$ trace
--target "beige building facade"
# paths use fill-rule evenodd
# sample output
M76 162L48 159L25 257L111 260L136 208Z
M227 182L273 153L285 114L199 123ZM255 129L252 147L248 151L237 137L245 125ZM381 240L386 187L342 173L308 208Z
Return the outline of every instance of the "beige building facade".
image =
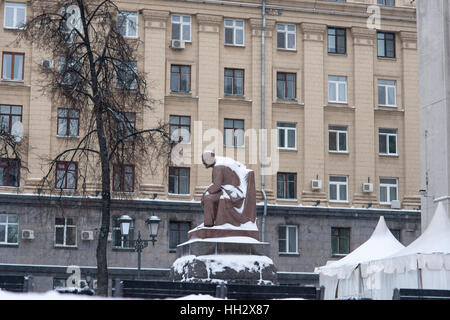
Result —
M351 251L367 239L382 213L408 244L421 232L417 228L420 206L420 188L417 39L415 6L409 0L387 1L340 1L289 0L285 1L266 1L264 68L266 150L265 189L268 205L266 240L273 244L273 257L282 272L312 272L314 267L338 256L332 253L332 221L352 228L350 244ZM154 110L136 114L136 126L149 127L161 119L171 124L174 131L182 128L188 131L189 139L180 144L185 161L150 176L144 168L135 168L136 180L130 197L136 201L153 199L162 203L198 205L212 174L201 165L200 156L203 149L213 150L219 155L233 156L255 171L259 220L261 224L264 197L261 191L261 122L262 36L263 30L262 1L251 0L239 1L186 1L130 0L117 2L119 9L130 13L135 25L126 36L140 40L138 68L146 72L152 98L157 101ZM14 185L4 179L0 194L20 197L36 193L36 188L48 168L43 159L53 157L65 146L78 141L76 136L59 135L58 106L52 104L38 89L40 76L38 67L44 57L31 47L10 45L19 32L6 19L6 8L20 2L1 0L0 45L3 69L0 84L0 102L3 112L12 118L12 106L20 106L20 115L29 146L25 156L28 170L21 170L19 182ZM296 226L296 258L312 255L314 259L305 264L286 256L280 247L290 231L289 226ZM315 242L307 223L319 226L314 232L327 234L327 239L318 241L323 247L308 249L302 242L301 232L309 235L304 241ZM168 268L175 257L161 249L162 260L157 263L148 257L148 267ZM163 214L163 235L169 237L169 216L178 216L175 211ZM305 225L288 213L309 211ZM191 221L191 228L202 222L200 206L194 218L180 218ZM88 181L86 190L93 193L100 188L95 181ZM28 2L24 2L28 19L34 12ZM79 186L70 190L70 196L80 196ZM23 74L15 78L21 58ZM16 70L8 65L10 57L14 57ZM116 265L123 265L124 260L118 259Z

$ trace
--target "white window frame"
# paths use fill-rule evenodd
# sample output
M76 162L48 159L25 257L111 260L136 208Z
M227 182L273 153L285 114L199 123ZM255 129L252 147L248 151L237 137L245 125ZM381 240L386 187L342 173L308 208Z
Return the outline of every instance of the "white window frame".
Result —
M281 239L279 238L278 241L284 241L285 245L286 251L280 251L280 246L278 246L278 253L281 254L285 255L292 254L294 255L299 254L298 247L298 226L296 225L279 225L279 229L281 228L285 228L286 232L286 237L285 239ZM291 251L289 250L289 246L290 232L294 232L291 230L295 230L295 251ZM278 231L278 235L279 237L279 232Z
M394 200L398 200L398 179L396 178L385 178L381 177L380 180L379 188L380 204L385 205L390 205ZM386 201L382 201L381 196L381 192L382 188L386 188ZM396 193L396 197L395 199L391 199L391 188L395 188ZM395 184L392 183L382 182L383 178L385 180L395 180Z
M126 17L125 24L125 34L122 34L123 37L128 38L138 38L138 13L134 11L120 11L117 13L117 17L118 21L119 15L125 16ZM135 18L135 26L136 24L135 31L135 35L129 34L130 29L131 18ZM119 30L120 32L120 27Z
M26 3L20 2L15 2L9 1L4 3L4 28L7 29L22 29L24 28L16 25L18 24L17 17L17 13L18 9L24 9L24 19L23 24L27 23L26 22L26 16L27 12L26 7L27 7ZM13 21L14 26L6 26L6 12L8 7L13 9L14 14Z
M67 220L68 218L64 217L55 217L57 218L64 219L64 225L57 225L55 220L55 235L54 233L55 239L54 238L55 243L55 247L77 247L77 228L76 224L70 225L67 224ZM66 244L67 238L67 228L69 227L73 227L75 231L75 244L73 245L68 245ZM63 228L64 232L63 233L63 244L60 244L56 243L56 232L57 228ZM72 218L70 218L70 219L74 219Z
M225 19L224 22L224 41L225 45L240 46L245 46L245 21L240 19ZM232 43L227 43L226 40L226 29L232 29L233 31L233 39ZM242 31L242 43L236 43L236 36L238 31ZM242 26L238 26L236 22L242 22ZM232 22L230 23L232 24L227 26L227 22Z
M348 176L330 175L329 178L329 200L330 202L341 203L348 203ZM336 195L337 199L331 199L331 188L332 184L336 186ZM342 198L340 186L345 186L346 192L346 198L344 199L340 199ZM345 178L346 182L338 181L332 181L332 178Z
M348 103L348 89L347 80L348 80L346 76L339 76L329 75L328 78L328 102L335 103L344 103L344 104ZM339 89L341 85L344 85L345 89L345 97L341 97L340 95L340 91ZM330 95L331 90L329 90L333 87L334 87L336 99L334 100L331 99L331 93Z
M386 151L388 152L384 153L380 152L380 146L378 147L379 155L386 156L398 156L398 133L397 129L393 129L381 128L379 130L379 136L385 136L386 144ZM395 153L391 152L390 153L389 143L390 137L395 137L395 142L396 148ZM389 133L387 132L380 132L382 130L396 131L394 132Z
M295 24L279 23L277 25L277 37L278 37L278 33L284 33L285 35L284 47L278 47L278 38L277 39L277 49L288 50L296 50L296 29L297 29ZM294 47L290 48L288 46L289 40L288 42L289 35L294 35ZM294 26L294 30L289 30L289 26L290 27ZM284 30L279 30L282 28Z
M380 87L384 87L385 89L385 102L387 103L382 104L379 100L377 105L381 106L392 107L397 107L397 96L396 98L397 92L397 83L395 80L391 80L379 79L378 82L378 98L379 96ZM390 88L391 90L393 89L394 90L393 95L394 99L393 103L389 103L389 92Z
M328 151L331 153L348 153L348 128L344 126L329 126L328 133L329 134L328 141ZM330 133L335 133L336 135L336 150L331 150L330 139ZM346 149L344 150L340 150L340 135L345 132L345 143Z
M296 123L284 122L278 122L277 124L277 128L278 134L279 136L280 135L280 131L282 131L284 135L284 140L285 144L284 146L280 146L280 141L278 136L278 149L283 150L297 150L297 130ZM294 147L289 147L288 138L289 140L289 131L294 131ZM285 124L289 124L294 126L285 126Z
M0 244L3 245L16 245L18 244L19 234L18 236L19 230L19 222L18 217L16 214L12 214L4 213L5 214L0 214L1 215L6 216L6 222L0 222L0 226L4 226L5 228L5 237L4 239L0 239ZM17 226L17 242L8 242L8 230L11 225ZM15 215L17 218L17 222L9 222L9 216L12 216L10 215Z
M172 29L170 30L173 30L173 26L174 24L178 24L180 29L179 33L180 35L180 39L177 39L173 38L173 31L171 35L171 40L179 40L187 42L191 42L192 40L192 18L190 15L172 14L171 19ZM184 39L183 36L183 26L189 26L189 39ZM185 17L189 17L189 22L185 22L183 21ZM179 21L174 21L174 17L179 17Z

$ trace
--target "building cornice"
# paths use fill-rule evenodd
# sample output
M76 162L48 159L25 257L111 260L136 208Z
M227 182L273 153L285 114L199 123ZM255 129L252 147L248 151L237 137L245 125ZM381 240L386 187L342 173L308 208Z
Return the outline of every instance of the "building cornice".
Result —
M146 29L147 28L154 28L165 29L167 26L168 19L170 14L169 11L162 11L143 9L141 11L144 21Z
M303 39L306 41L324 41L324 37L326 30L326 25L322 24L302 23L301 25L301 29L303 33Z
M199 28L199 32L207 32L218 33L223 22L223 16L218 15L202 14L197 14L196 17L198 24Z

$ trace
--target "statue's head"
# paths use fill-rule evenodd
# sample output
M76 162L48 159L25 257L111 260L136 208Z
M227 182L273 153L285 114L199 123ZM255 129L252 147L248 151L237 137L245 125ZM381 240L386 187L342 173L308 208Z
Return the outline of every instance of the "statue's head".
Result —
M215 157L215 153L210 151L205 151L202 155L202 161L205 167L208 168L209 168L215 165L216 160Z

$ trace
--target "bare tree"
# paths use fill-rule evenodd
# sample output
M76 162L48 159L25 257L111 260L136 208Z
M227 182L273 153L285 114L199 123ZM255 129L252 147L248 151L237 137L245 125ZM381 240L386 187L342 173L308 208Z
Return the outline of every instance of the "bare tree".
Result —
M145 109L150 109L157 102L149 98L146 77L137 67L139 41L135 39L126 39L123 35L123 26L136 27L126 14L118 14L118 9L112 0L41 0L31 1L34 15L24 27L18 41L23 39L41 51L54 62L53 66L42 66L41 71L43 76L42 90L49 95L54 106L64 106L79 116L79 139L67 143L67 146L51 159L50 168L43 180L47 183L47 189L61 189L70 177L69 169L63 170L63 176L55 175L56 165L61 161L68 163L77 163L76 172L81 185L80 189L84 190L87 181L95 181L97 175L101 185L101 223L96 254L97 262L98 294L107 296L108 280L106 248L110 222L111 199L112 189L127 191L133 181L118 182L116 187L112 185L112 175L114 166L121 168L126 164L135 164L149 172L153 172L156 168L168 163L172 147L172 143L165 125L161 122L149 129L139 125Z

